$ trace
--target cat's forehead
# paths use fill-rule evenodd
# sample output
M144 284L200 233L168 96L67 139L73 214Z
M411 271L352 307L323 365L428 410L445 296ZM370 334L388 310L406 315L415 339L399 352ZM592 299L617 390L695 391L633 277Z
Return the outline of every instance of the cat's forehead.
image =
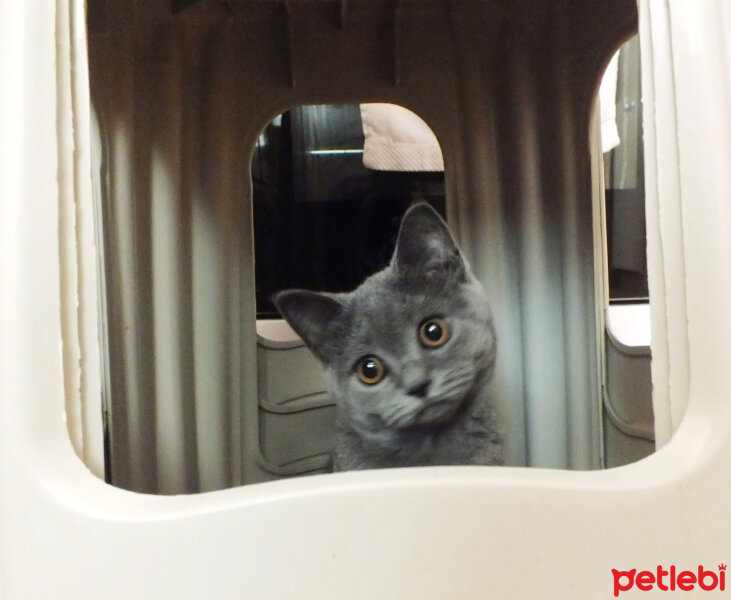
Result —
M435 315L445 315L461 309L463 302L457 287L435 282L429 283L425 280L410 281L397 277L392 270L388 269L369 278L353 293L351 306L356 320L366 318L372 322L382 322L394 326L400 323L407 323Z

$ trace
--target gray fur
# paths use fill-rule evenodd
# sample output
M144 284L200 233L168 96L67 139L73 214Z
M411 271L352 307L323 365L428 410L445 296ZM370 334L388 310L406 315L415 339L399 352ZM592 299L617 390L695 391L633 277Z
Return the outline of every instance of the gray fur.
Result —
M274 299L280 311L323 364L328 376L330 391L338 406L338 433L334 457L334 470L347 470L418 465L503 464L503 450L487 388L494 369L496 345L492 316L485 293L473 274L441 218L426 203L411 207L403 218L394 255L389 266L365 280L357 289L349 293L333 294L294 290L283 291ZM452 335L442 347L427 349L418 341L418 328L427 317L443 316ZM387 374L381 382L368 387L355 376L355 365L364 355L377 355L386 364ZM425 398L413 393L414 387L429 380L430 384Z

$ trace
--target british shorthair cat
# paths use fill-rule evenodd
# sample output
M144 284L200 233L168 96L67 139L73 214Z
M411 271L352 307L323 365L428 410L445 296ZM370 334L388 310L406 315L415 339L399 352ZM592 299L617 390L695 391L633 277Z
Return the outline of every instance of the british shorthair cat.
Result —
M366 279L356 290L346 293L327 293L287 289L274 297L278 309L323 365L328 378L330 392L337 405L337 439L332 463L335 471L416 465L503 464L503 448L488 390L495 364L496 340L492 315L484 290L471 271L443 220L428 204L413 205L403 217L390 265Z

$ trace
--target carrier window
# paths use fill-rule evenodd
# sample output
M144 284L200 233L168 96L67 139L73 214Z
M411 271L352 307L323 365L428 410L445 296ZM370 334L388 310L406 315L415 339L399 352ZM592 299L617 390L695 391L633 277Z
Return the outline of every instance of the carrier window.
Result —
M265 129L257 141L252 161L258 318L278 317L270 298L274 292L287 288L299 288L338 292L352 290L367 277L385 266L392 254L401 217L411 204L425 200L445 216L444 175L442 171L404 171L371 169L364 166L364 136L360 105L316 105L297 107L277 117Z

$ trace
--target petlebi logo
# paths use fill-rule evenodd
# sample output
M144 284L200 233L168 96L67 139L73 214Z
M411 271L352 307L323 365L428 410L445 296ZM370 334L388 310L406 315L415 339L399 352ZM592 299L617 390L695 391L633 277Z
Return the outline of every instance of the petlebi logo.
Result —
M722 563L715 569L707 569L700 564L695 570L679 570L674 564L666 568L659 564L654 571L647 570L639 571L635 569L624 571L612 569L613 579L613 593L616 598L620 593L635 589L642 591L660 590L665 591L692 591L697 589L705 591L711 591L715 590L726 591L726 564Z

